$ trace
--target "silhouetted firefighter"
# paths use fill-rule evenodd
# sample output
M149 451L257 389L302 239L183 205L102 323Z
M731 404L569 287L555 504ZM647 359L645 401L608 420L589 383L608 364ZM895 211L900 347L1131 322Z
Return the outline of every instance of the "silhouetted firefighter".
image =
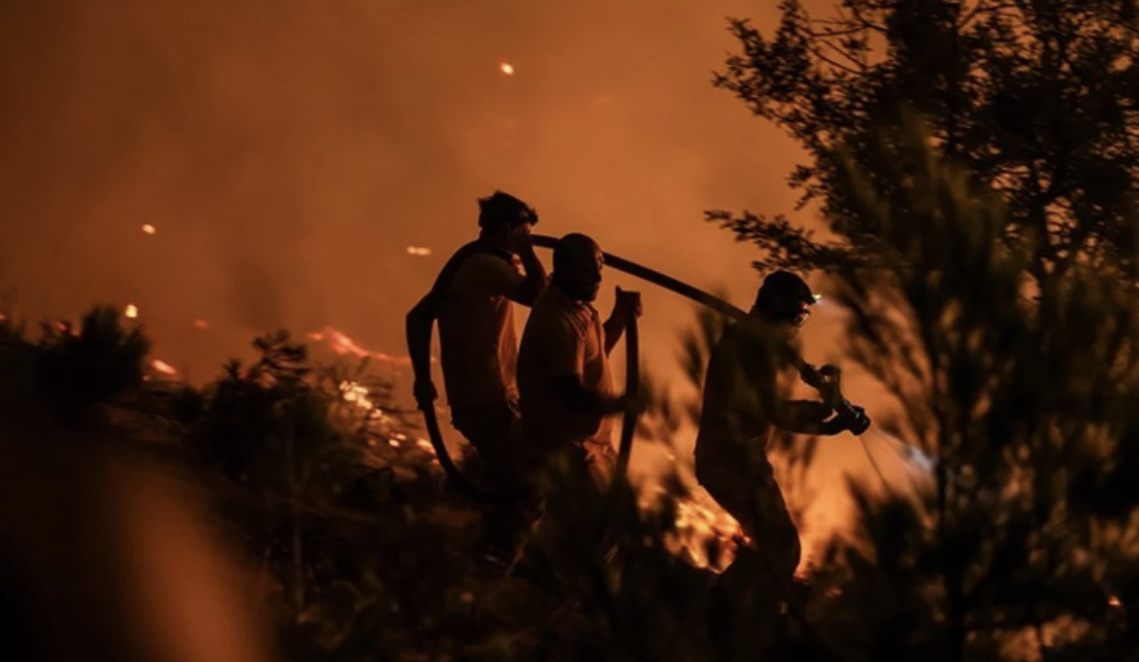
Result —
M520 350L518 371L524 446L528 468L537 468L553 450L573 449L599 483L604 484L611 479L616 459L611 443L612 415L629 407L629 395L615 395L608 365L608 355L620 340L630 319L642 313L639 294L618 290L612 313L604 324L592 303L597 297L602 279L603 256L596 242L584 234L568 234L558 242L553 253L554 267L550 285L536 301L524 331Z
M518 434L518 395L515 378L517 351L512 302L530 306L547 285L547 273L535 253L529 232L538 221L537 213L522 200L497 190L493 195L479 200L479 237L458 250L445 265L428 294L407 314L407 339L415 378L414 393L420 409L432 408L437 397L430 370L430 341L433 321L438 318L444 384L454 427L478 450L487 483L500 488L517 486L521 480L519 461L514 445ZM487 522L491 545L506 544L513 526L509 524L512 508L497 508Z
M711 353L705 380L702 412L695 452L696 476L702 487L739 522L750 542L742 548L736 561L719 581L723 591L745 605L755 598L777 605L787 592L800 559L800 540L765 452L773 426L799 434L833 436L847 430L863 431L868 421L861 407L836 407L837 402L795 401L781 397L779 377L803 368L792 346L816 299L806 282L788 271L773 272L764 280L748 319L729 326ZM766 587L744 579L747 573L764 578ZM726 618L717 618L718 627L729 626ZM824 377L836 374L829 368L821 371Z

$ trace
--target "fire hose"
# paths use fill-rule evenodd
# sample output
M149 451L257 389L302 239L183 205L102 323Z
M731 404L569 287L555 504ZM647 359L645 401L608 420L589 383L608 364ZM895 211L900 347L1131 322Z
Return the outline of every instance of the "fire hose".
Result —
M660 272L609 253L602 253L607 266L658 286L712 309L738 322L747 320L751 317L742 310L719 298ZM490 504L503 504L522 498L529 492L529 487L521 487L501 492L494 492L471 483L452 460L443 439L434 407L423 408L425 423L430 441L443 470L456 486L473 499ZM817 369L792 351L788 354L804 382L818 391L824 400L838 412L857 424L850 432L860 437L870 427L870 419L856 410L842 394L837 369L832 366ZM637 322L634 318L629 320L626 329L626 394L635 396L639 390L639 340ZM635 410L627 410L624 416L618 456L617 475L624 475L629 462L638 415ZM543 235L532 235L534 246L552 249L559 240ZM869 457L864 440L860 440Z
M717 311L738 322L751 319L746 312L721 299L664 274L608 253L603 253L605 265L668 290ZM832 408L852 421L857 421L857 427L851 429L852 435L861 436L870 426L870 418L858 414L853 406L841 393L840 378L841 372L837 367L829 366L819 369L803 360L797 353L789 350L788 355L805 383L815 389ZM536 246L551 248L557 243L557 239L535 234L532 239Z

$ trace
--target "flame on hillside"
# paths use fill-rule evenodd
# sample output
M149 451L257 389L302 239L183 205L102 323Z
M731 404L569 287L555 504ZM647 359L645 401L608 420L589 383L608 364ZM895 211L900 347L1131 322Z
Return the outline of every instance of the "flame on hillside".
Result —
M379 352L368 351L347 335L331 327L326 327L323 331L307 333L309 340L326 343L337 355L350 355L360 358L369 358L396 365L410 365L410 358L403 356L394 356Z
M173 366L159 359L155 359L151 361L151 366L155 371L165 375L172 376L176 375L178 372Z

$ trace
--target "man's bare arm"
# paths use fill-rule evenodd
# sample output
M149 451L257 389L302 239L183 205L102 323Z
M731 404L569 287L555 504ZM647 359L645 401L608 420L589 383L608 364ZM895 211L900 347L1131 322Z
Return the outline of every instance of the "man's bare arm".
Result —
M603 323L604 343L604 353L608 356L624 334L630 319L641 316L641 302L639 293L623 291L619 286L616 290L616 298L613 311L608 319Z
M518 254L525 271L525 279L518 287L510 299L522 305L531 306L548 284L548 276L545 268L535 251L532 243L527 239L519 249Z
M607 357L618 343L624 334L626 323L625 315L615 310L606 321L602 324L604 335L604 350Z
M431 369L430 356L432 327L436 314L436 304L432 295L428 294L416 304L407 315L405 331L416 387L416 397L422 407L422 397L428 394L420 389L426 389L431 383ZM435 398L432 387L431 399Z

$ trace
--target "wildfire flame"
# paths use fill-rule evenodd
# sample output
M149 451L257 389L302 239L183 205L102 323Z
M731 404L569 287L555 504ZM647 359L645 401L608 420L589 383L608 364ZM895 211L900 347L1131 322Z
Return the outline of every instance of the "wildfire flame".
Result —
M731 559L742 535L738 523L727 513L716 511L694 500L684 499L676 501L677 551L695 566L718 571L722 570ZM712 566L706 547L710 540L716 540L723 551L717 567Z
M307 333L309 339L319 342L326 342L337 355L353 355L359 358L370 358L389 363L400 365L410 365L410 359L406 357L398 357L378 352L373 352L363 348L347 335L330 327L326 327L323 331Z
M500 71L504 74L508 76L512 76L515 72L514 66L507 62L501 62L499 66Z
M344 400L349 403L354 404L362 409L379 411L373 402L369 398L369 392L367 388L355 382L349 381L345 381L340 384L340 389Z
M409 255L418 256L428 256L432 253L431 249L426 247L412 246L408 246L406 250Z
M152 368L158 372L167 375L172 376L177 374L177 370L166 362L155 358L151 363Z
M133 304L128 304L125 308L124 313L125 317L133 319L138 317L138 308Z

